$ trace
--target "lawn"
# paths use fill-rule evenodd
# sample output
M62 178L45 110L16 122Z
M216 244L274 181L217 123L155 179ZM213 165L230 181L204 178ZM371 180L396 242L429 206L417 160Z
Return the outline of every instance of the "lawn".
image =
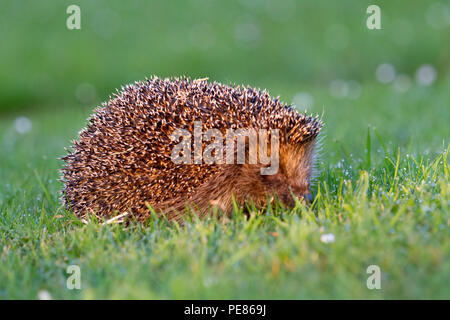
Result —
M448 102L450 98L449 83L445 81L430 87L413 86L406 94L398 94L390 86L372 82L364 85L359 100L334 99L326 89L308 88L317 102L311 112L323 113L325 128L320 164L321 174L315 187L316 199L310 208L299 205L291 211L276 207L256 213L247 220L238 207L229 222L213 219L202 221L191 220L183 228L155 218L146 224L132 223L126 227L119 225L102 225L94 220L85 225L63 209L58 199L61 184L58 180L61 163L58 159L83 125L90 110L74 106L55 112L30 112L26 114L32 126L29 132L19 134L17 115L11 114L0 119L0 131L2 156L0 160L0 250L0 299L34 299L48 295L55 299L83 298L216 299L251 299L355 298L382 299L431 298L448 299L450 295L449 201L450 193L448 154ZM81 273L81 289L67 290L67 268L70 264L79 266ZM366 282L369 276L366 269L371 265L378 265L381 271L381 289L368 289ZM287 84L282 99L289 101L295 93Z
M370 31L366 26L367 8L374 1L260 0L87 1L77 0L81 13L81 30L69 30L66 25L68 1L1 0L0 11L0 299L80 299L137 298L162 299L289 299L346 298L389 299L450 299L450 185L449 181L450 63L450 3L432 0L393 1L379 0L382 28ZM316 198L311 206L298 205L290 211L278 206L246 217L238 207L230 220L189 220L182 228L155 217L145 224L105 225L93 220L86 225L63 209L59 200L61 158L86 122L87 117L120 86L153 75L162 77L181 76L267 88L271 95L310 113L322 115L324 123L319 166L321 172L313 189ZM81 274L81 290L67 288L68 266L78 266ZM366 271L376 265L381 273L380 289L368 289L375 275Z

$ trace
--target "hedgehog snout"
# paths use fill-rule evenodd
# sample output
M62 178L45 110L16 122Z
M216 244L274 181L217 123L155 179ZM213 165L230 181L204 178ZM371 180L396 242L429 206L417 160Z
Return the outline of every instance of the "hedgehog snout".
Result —
M271 176L266 176L265 181L268 190L284 205L288 207L294 207L296 203L296 199L300 200L305 204L310 203L312 198L310 191L309 184L305 183L299 183L297 180L294 184L290 179L288 179L282 174L279 174Z
M290 186L286 185L286 187L281 190L274 190L273 194L275 194L277 199L285 206L291 208L295 207L297 199L305 205L312 202L312 196L310 192L308 192L310 191L298 193L300 192L294 192L292 188ZM275 196L271 198L271 203L273 204L275 200Z
M309 186L299 188L297 187L292 187L290 188L291 192L291 197L293 202L293 206L295 206L295 200L296 198L301 201L304 205L311 203L313 198L311 194Z

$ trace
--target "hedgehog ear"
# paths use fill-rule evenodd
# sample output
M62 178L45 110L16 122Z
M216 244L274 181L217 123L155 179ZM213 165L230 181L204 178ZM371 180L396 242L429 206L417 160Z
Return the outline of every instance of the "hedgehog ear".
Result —
M309 171L312 164L312 157L314 150L314 141L306 141L294 144L288 144L280 146L280 170L286 174L293 176L297 178L303 178L309 175Z

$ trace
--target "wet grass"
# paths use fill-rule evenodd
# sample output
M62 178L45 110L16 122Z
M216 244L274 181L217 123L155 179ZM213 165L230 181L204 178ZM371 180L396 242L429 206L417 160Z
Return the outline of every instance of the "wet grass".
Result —
M39 293L47 292L54 298L139 298L212 299L219 298L248 299L357 298L380 299L431 298L448 299L450 295L449 203L450 199L448 127L444 124L448 119L448 110L443 101L449 101L448 83L442 82L430 88L413 87L407 94L398 94L389 87L376 84L365 84L359 100L333 99L325 89L309 88L316 101L314 112L322 113L323 105L326 126L320 166L322 170L315 189L316 197L312 206L306 208L299 203L291 212L279 207L253 213L247 220L238 207L228 223L215 219L190 221L184 226L170 225L162 219L151 220L145 225L132 222L129 226L105 225L92 221L86 226L60 207L58 191L61 187L58 170L61 165L57 158L83 125L89 110L67 109L52 113L26 113L32 124L32 131L21 135L14 128L14 121L19 114L5 116L0 119L1 150L0 173L0 298L38 298ZM79 265L81 272L81 290L69 290L66 286L69 265ZM369 265L378 265L381 271L381 290L369 290L366 284Z

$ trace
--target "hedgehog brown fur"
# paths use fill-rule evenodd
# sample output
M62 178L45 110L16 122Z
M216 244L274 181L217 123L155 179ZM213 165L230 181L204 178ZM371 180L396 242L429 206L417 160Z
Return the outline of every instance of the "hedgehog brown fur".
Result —
M89 213L109 217L116 213L128 212L142 221L150 216L149 205L172 220L183 221L187 205L201 216L208 215L216 206L228 215L232 211L233 201L242 206L251 202L260 207L266 205L268 200L275 196L283 203L289 206L294 204L294 197L303 198L308 196L314 161L316 138L323 123L316 117L306 116L272 98L266 92L248 87L237 87L208 82L204 79L192 81L186 78L164 79L155 77L125 87L95 111L86 128L80 132L78 141L73 141L72 151L63 158L65 162L62 179L65 184L62 199L66 207L81 217ZM227 128L278 129L280 137L279 152L279 171L273 175L261 176L259 164L176 164L171 159L171 152L176 142L170 137L174 130L181 128L193 133L194 121L202 121L202 129L218 128L223 134Z

